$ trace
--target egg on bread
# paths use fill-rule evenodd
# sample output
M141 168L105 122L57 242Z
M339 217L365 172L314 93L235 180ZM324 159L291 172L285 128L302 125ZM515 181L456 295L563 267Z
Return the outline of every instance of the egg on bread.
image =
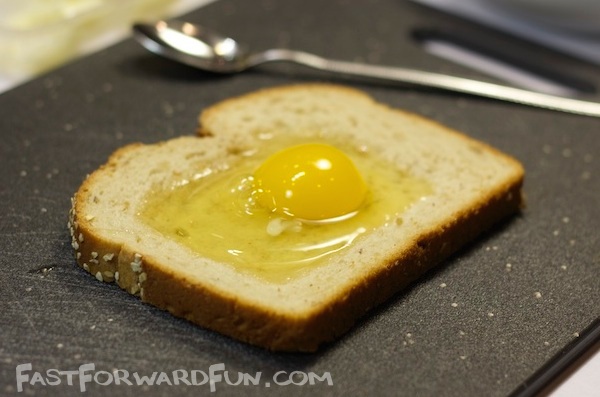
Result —
M367 311L393 295L494 224L520 210L524 170L518 161L484 144L424 118L382 105L357 89L318 83L265 89L221 102L201 112L199 136L185 136L154 144L132 144L116 151L105 164L89 176L74 196L69 225L78 264L102 281L113 281L142 300L202 326L254 345L280 351L312 351L343 334Z

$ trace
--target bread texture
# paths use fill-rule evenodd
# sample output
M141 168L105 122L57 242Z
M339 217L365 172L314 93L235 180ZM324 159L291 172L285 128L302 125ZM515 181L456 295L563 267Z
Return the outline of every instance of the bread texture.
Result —
M116 151L103 166L88 176L72 199L69 227L78 264L101 281L112 282L146 302L199 325L247 343L278 351L314 351L345 333L369 310L385 301L495 224L518 211L523 204L522 189L524 170L519 162L489 146L427 119L378 103L365 93L341 86L320 84L306 84L265 89L215 104L201 113L199 133L153 144L131 144ZM191 178L201 169L221 163L233 167L262 143L265 137L283 135L303 137L312 135L361 147L393 167L429 181L434 191L426 200L419 200L402 213L400 222L371 230L344 250L332 256L327 263L285 283L274 283L250 276L184 247L142 222L137 215L148 194L162 187L167 188L174 179Z

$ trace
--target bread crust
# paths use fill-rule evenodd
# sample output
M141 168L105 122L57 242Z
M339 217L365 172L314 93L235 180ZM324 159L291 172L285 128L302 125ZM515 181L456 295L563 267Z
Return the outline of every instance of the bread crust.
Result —
M514 169L504 182L485 192L478 201L466 208L438 227L424 230L410 244L410 249L395 252L373 270L364 274L353 284L340 290L335 297L303 312L283 312L239 298L235 292L214 288L209 284L196 282L184 274L174 271L155 257L151 252L138 252L133 244L126 244L117 237L111 238L96 229L93 216L87 211L88 203L93 203L98 192L97 176L103 173L118 173L124 157L140 148L142 144L132 144L116 151L105 164L87 178L73 198L68 224L78 265L101 281L116 282L120 287L144 301L194 323L244 342L271 350L314 352L323 344L334 340L346 332L369 310L387 300L476 237L503 219L519 211L523 204L522 190L524 171L519 163L494 149L478 142L478 150L488 150L495 155L505 157ZM350 88L316 84L266 89L221 102L204 111L200 117L200 136L212 136L220 133L210 129L214 119L241 103L248 103L265 96L284 95L295 90L313 91L317 94L331 90L358 98L375 107L375 102L365 94ZM414 118L420 123L431 123L460 138L468 145L474 142L469 138L419 117L401 112L404 117Z

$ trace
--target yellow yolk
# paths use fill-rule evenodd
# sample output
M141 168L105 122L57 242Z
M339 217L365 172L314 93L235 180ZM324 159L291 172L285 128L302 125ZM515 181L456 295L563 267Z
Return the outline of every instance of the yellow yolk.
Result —
M275 213L305 220L326 220L340 217L353 213L365 202L367 187L362 177L351 160L340 150L330 145L318 143L308 143L285 149L276 153L267 159L254 173L254 180L256 192L256 199L259 204Z

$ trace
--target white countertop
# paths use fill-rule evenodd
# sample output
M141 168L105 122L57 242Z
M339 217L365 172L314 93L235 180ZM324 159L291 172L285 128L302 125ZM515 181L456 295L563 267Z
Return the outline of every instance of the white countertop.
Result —
M596 346L587 353L574 365L557 380L554 385L547 390L542 396L553 397L596 397L600 395L600 343L596 343Z

